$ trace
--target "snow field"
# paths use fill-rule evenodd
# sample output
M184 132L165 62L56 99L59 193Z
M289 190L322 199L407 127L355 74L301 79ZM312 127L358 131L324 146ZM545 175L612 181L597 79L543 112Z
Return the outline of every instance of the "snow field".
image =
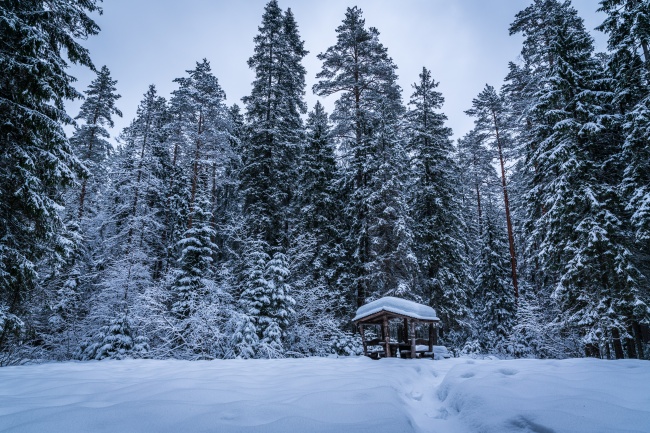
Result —
M606 361L595 359L571 359L567 360L531 360L479 361L469 360L449 371L438 388L437 393L444 406L440 415L460 418L470 431L486 433L519 432L550 433L615 433L650 432L650 362L633 360Z
M166 361L138 360L48 364L0 368L0 432L40 433L135 432L255 432L274 433L303 432L368 432L405 433L534 432L538 433L609 432L650 432L650 361L605 361L586 359L555 361L523 360L503 361L451 359L441 361L388 359L375 361L362 357L266 360Z

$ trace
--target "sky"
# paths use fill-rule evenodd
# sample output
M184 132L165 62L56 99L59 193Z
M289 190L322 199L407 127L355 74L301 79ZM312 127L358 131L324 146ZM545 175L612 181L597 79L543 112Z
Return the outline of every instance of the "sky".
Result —
M473 121L463 113L471 107L472 99L488 84L500 87L507 72L508 62L518 60L522 39L520 35L509 36L508 28L516 13L530 4L528 0L346 0L279 0L280 8L292 9L308 54L304 60L307 76L306 101L311 109L319 98L329 112L333 107L336 95L321 99L310 91L322 66L316 56L336 42L336 28L340 25L347 7L358 6L363 10L367 27L374 26L380 31L380 40L398 67L399 83L403 90L403 100L407 102L423 66L431 70L446 101L442 110L447 116L455 138L461 137L473 127ZM122 97L116 102L124 118L114 118L115 128L109 132L115 137L134 117L139 103L150 84L155 84L160 95L167 97L178 87L172 80L186 75L186 70L193 69L197 61L207 58L227 97L227 104L241 104L241 98L249 93L255 75L246 64L254 49L253 39L258 32L266 0L154 0L106 0L103 4L103 15L92 15L102 30L99 34L81 43L89 49L96 68L107 65ZM596 50L605 50L606 37L593 29L602 22L604 15L596 12L596 0L573 0L573 4L596 40ZM89 69L72 66L69 73L78 79L77 88L84 91L95 76ZM68 112L74 117L78 113L80 101L67 103Z

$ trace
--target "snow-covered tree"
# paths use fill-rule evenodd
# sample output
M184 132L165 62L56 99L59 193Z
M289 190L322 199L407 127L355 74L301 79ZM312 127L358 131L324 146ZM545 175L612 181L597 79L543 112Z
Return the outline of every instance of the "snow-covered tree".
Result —
M293 312L294 301L288 281L290 275L286 256L278 251L271 257L264 251L270 247L263 241L259 240L250 242L246 256L246 285L240 297L240 303L245 316L240 325L243 337L237 343L244 341L255 341L251 336L246 337L243 329L256 329L260 345L253 350L261 357L278 357L284 354L284 341L286 336L285 332ZM247 319L251 321L252 325L246 324Z
M451 129L445 126L446 116L439 112L445 99L435 88L439 85L433 79L429 70L423 67L419 81L412 85L414 91L409 102L410 110L406 115L408 130L409 150L411 154L412 185L411 212L414 222L414 243L419 265L420 276L417 286L418 293L424 301L434 306L439 316L443 318L446 328L467 329L469 313L469 291L472 285L465 245L466 228L461 214L459 180L459 170L453 157L454 149L450 139Z
M84 356L88 359L102 360L103 359L117 359L136 358L146 356L148 349L148 344L145 337L133 335L133 327L129 319L127 314L120 314L111 320L109 324L102 327L99 331L97 336L98 342L93 344L84 350Z
M650 251L650 145L648 138L650 131L650 19L650 5L647 1L627 0L602 0L600 10L608 15L599 29L608 34L608 47L611 53L609 59L608 70L614 80L614 91L613 104L617 106L624 137L623 145L620 154L620 163L624 168L621 184L621 192L625 198L625 209L630 221L634 235L633 260L645 275L646 279L650 278L650 255L644 252ZM634 320L632 327L637 353L643 353L641 324ZM650 296L646 288L646 297Z
M292 258L290 265L291 283L296 303L295 314L287 332L289 346L292 351L309 354L329 353L328 344L331 336L340 332L339 318L349 319L344 300L346 290L343 283L346 274L342 234L342 210L341 195L337 188L338 172L334 145L327 114L318 101L308 116L306 124L306 142L299 160L300 180L297 199L299 209L295 239L288 255Z
M515 317L515 301L512 288L512 282L502 197L502 187L494 166L494 154L491 149L485 147L485 138L475 129L460 140L458 148L459 164L463 173L463 179L468 185L465 192L467 202L472 203L466 211L468 226L467 232L472 239L469 243L472 247L471 260L475 286L471 292L473 306L475 339L483 351L504 353L509 351L509 340Z
M171 105L177 110L178 117L173 125L179 135L176 139L175 147L179 153L175 158L184 175L179 181L183 183L186 196L187 219L183 223L184 230L178 232L179 236L176 246L178 253L178 261L173 289L176 294L172 310L179 319L183 320L193 316L210 280L214 277L214 256L216 248L214 241L216 234L214 223L212 193L230 156L230 116L224 103L225 94L212 73L208 60L197 63L195 70L187 71L189 76L175 80L179 85L179 89L174 92Z
M491 148L495 151L500 165L503 199L510 254L511 272L512 285L514 289L513 296L515 300L519 297L517 270L517 257L515 251L515 238L511 214L511 208L507 184L505 151L509 138L506 124L507 120L507 110L503 99L492 86L486 85L483 91L473 100L471 109L465 113L475 118L475 128L482 138L486 140Z
M345 195L344 213L348 227L346 241L349 258L349 281L351 304L358 306L363 305L367 299L390 293L410 296L417 264L412 249L411 223L406 202L406 184L408 180L408 160L402 133L401 120L404 109L401 99L401 90L397 84L396 67L379 41L379 32L373 27L366 29L361 9L355 7L347 9L343 22L337 29L337 42L317 57L323 61L322 70L316 75L320 80L312 89L320 96L339 95L332 118L335 135L341 137L339 144L343 170L340 189Z
M328 116L320 102L317 102L308 116L306 127L306 145L300 159L300 187L298 200L300 207L300 225L314 240L317 244L315 255L312 263L314 276L316 280L323 278L332 281L336 272L337 260L337 251L340 247L339 218L341 209L340 196L336 188L338 171L333 140L330 134Z
M109 182L108 173L113 147L109 141L110 135L107 129L114 127L113 116L122 114L115 104L120 95L116 93L116 81L111 78L109 69L104 65L85 92L85 99L76 118L79 122L70 140L74 152L85 168L75 188L71 188L65 195L66 207L65 219L70 248L70 252L64 265L42 282L48 293L49 314L46 340L54 346L66 347L65 353L69 356L71 347L80 344L80 338L83 333L78 322L89 312L89 300L98 280L96 268L101 267L107 250L100 233L103 223L103 210Z
M297 160L302 142L303 130L301 115L307 111L304 100L305 70L301 62L307 53L300 38L297 25L290 9L283 13L276 0L272 0L266 5L258 35L254 39L255 45L254 54L248 61L248 65L255 73L251 94L243 98L245 104L249 132L243 146L241 181L241 188L247 232L251 239L261 235L270 246L288 248L290 228L293 224L294 200L298 178Z
M70 141L77 156L87 169L86 175L81 179L81 184L78 196L78 218L82 219L87 202L92 202L97 194L97 190L105 183L106 161L112 151L112 145L108 142L109 134L105 127L113 127L114 123L112 119L112 115L122 116L121 111L115 107L115 101L121 97L116 91L117 81L112 79L107 67L103 66L85 92L86 97L75 119L84 121L81 125L77 127Z
M618 138L608 102L611 98L611 84L604 76L601 64L593 55L593 43L576 11L567 3L539 0L517 16L513 28L526 34L524 53L545 64L543 79L536 94L531 135L534 139L526 155L526 167L532 174L525 199L528 206L527 230L530 234L527 244L530 256L537 260L553 288L552 295L560 310L558 321L565 326L580 330L584 344L602 346L612 342L617 358L623 356L621 338L626 338L631 322L648 320L648 305L641 288L641 275L632 260L619 196L617 192L620 169L616 162ZM543 37L536 39L540 19L545 21Z
M72 85L74 78L67 73L67 59L73 63L93 68L88 51L76 41L98 33L99 28L88 15L99 9L96 1L5 1L0 4L0 30L2 42L0 46L0 226L0 309L4 317L0 334L0 351L4 350L15 331L21 328L24 304L37 278L36 265L44 255L54 252L59 255L58 261L63 262L66 251L65 239L61 237L62 222L58 212L62 204L61 188L70 185L82 167L73 153L62 126L74 123L64 110L64 99L80 99L81 95Z

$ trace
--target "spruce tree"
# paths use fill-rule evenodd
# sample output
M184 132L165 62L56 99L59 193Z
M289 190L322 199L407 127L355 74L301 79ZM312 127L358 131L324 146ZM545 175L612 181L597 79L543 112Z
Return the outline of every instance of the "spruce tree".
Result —
M303 152L299 160L300 186L297 198L300 212L297 227L296 247L290 253L294 263L291 269L293 275L292 286L296 302L296 313L293 317L295 321L291 326L290 344L294 351L312 354L327 352L323 339L339 330L338 320L342 318L347 322L348 316L344 301L345 289L342 283L345 279L345 272L341 217L343 206L340 199L341 195L337 189L338 170L333 139L331 135L328 115L318 101L308 116L306 124L306 141ZM323 336L325 328L327 336Z
M290 276L286 256L278 251L271 257L265 252L269 247L263 240L250 241L247 246L246 259L246 274L245 287L240 298L240 303L244 313L238 327L240 336L236 342L242 355L249 356L253 351L262 357L283 357L284 351L285 330L289 324L290 317L293 313L292 306L295 302L290 293L291 289L287 282ZM254 328L257 333L257 339L250 334ZM258 342L258 347L250 346Z
M484 194L482 232L479 239L480 256L477 265L475 312L479 340L483 349L489 352L506 353L510 351L508 344L515 321L515 300L512 295L512 286L508 256L508 246L506 232L503 224L499 224L503 219L494 194Z
M435 88L439 85L433 79L429 70L423 68L419 76L420 80L412 86L414 90L409 103L411 110L407 113L409 148L411 155L413 191L411 201L415 250L418 258L420 277L416 288L424 300L434 306L448 329L467 330L467 321L469 317L469 306L468 291L472 286L466 253L465 237L466 227L461 217L460 194L458 178L459 170L453 157L454 149L450 139L451 129L445 126L446 116L439 112L445 99Z
M330 262L331 258L327 258L328 250L334 248L337 237L336 219L338 215L336 191L335 183L337 174L337 166L333 141L331 137L328 116L320 102L317 102L308 116L306 127L306 134L307 142L300 160L301 175L300 180L300 198L301 222L306 230L315 236L317 244L324 250L319 261L324 260L320 274L331 268L335 263Z
M547 18L546 38L538 40L527 38L527 47L546 62L544 80L535 96L534 119L531 135L535 140L526 157L526 165L532 174L526 198L528 206L529 245L537 246L532 254L551 279L552 295L560 310L558 321L567 327L580 330L585 345L605 348L611 342L617 357L623 357L621 339L627 337L632 322L645 320L648 316L648 306L641 290L641 275L633 263L617 191L620 168L616 163L618 136L611 114L611 83L604 79L601 63L593 56L593 43L576 11L567 4L550 1L537 1L517 17L515 28L529 34L540 25L537 21L527 22L525 17L538 15Z
M625 198L626 211L630 216L630 222L635 235L632 247L634 255L633 259L643 272L646 279L650 278L650 256L645 252L650 250L650 160L650 145L647 139L650 126L650 51L649 47L650 25L650 6L647 1L613 0L602 0L599 11L606 13L607 17L598 29L608 34L608 47L611 53L608 70L614 79L614 103L618 110L623 131L624 140L620 156L620 163L624 168L621 191ZM632 328L638 354L643 354L641 323L633 321ZM650 297L650 292L646 288L646 296Z
M243 199L243 210L246 217L246 230L251 239L261 235L266 242L273 247L288 248L290 228L292 224L294 200L298 178L296 166L303 135L301 114L307 112L304 100L305 70L301 62L307 53L299 36L298 27L290 10L284 12L280 9L276 0L272 0L266 5L258 35L254 39L255 45L254 54L248 61L248 66L256 72L250 95L243 98L246 108L249 134L243 148L243 169L241 175L241 188Z
M36 265L47 253L55 251L62 262L66 247L59 242L62 225L58 210L62 204L60 188L70 185L82 167L74 155L61 125L74 123L64 110L64 99L80 99L81 95L72 85L74 78L66 72L67 63L65 57L73 63L93 68L88 51L76 41L98 33L98 27L88 14L99 10L96 1L55 1L5 1L0 4L0 31L2 38L0 49L0 145L0 307L1 314L0 351L4 351L9 341L22 327L25 312L24 303L28 298L37 278Z

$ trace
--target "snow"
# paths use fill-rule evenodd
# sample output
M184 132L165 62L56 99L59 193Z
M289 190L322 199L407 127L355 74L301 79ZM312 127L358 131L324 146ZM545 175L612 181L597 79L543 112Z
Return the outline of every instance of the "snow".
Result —
M407 300L394 297L383 297L360 307L357 312L353 322L381 311L385 311L408 316L416 319L429 320L439 320L434 309L428 306L420 304Z
M430 353L428 350L429 347L426 345L416 345L416 351L420 352L424 352L424 355L427 356L433 354L436 360L444 359L452 357L448 350L445 346L439 346L435 345L431 348L433 349Z
M455 358L440 361L389 359L374 361L364 357L257 360L179 361L144 360L72 362L0 368L0 432L63 432L67 433L140 432L258 432L273 433L302 432L376 432L515 433L519 432L556 433L606 432L615 433L650 432L650 362L633 360L607 361L590 359L552 360L479 360Z

